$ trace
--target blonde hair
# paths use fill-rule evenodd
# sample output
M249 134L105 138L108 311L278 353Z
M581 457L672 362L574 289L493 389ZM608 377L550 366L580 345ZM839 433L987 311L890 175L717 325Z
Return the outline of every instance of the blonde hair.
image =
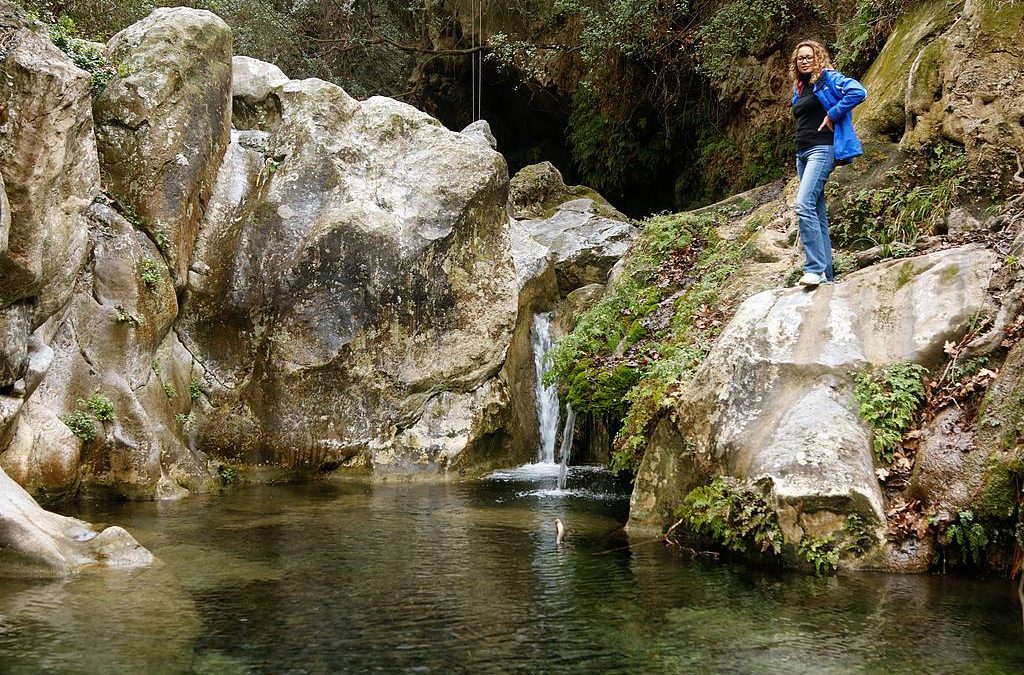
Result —
M816 81L824 70L833 68L830 55L823 45L814 40L804 40L797 44L791 55L789 66L789 75L794 88L799 88L800 84L799 71L797 68L797 55L801 48L808 47L812 50L815 60L815 65L816 69L812 72L811 79L812 83Z

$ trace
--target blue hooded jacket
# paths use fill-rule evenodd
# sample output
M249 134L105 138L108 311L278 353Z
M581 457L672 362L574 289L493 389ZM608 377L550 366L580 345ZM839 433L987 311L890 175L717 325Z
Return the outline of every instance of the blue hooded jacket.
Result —
M857 80L845 76L833 69L825 69L814 85L814 92L834 126L834 138L833 145L834 155L837 162L847 163L854 158L863 154L862 146L854 130L850 111L866 98L867 93L864 87ZM794 91L792 102L795 105L800 92Z

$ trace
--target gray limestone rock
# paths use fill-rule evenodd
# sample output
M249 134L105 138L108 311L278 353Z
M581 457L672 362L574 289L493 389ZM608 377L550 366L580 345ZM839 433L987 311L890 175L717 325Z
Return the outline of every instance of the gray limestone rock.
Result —
M123 528L111 526L98 533L85 522L46 511L39 506L26 491L0 470L0 576L44 578L63 577L77 573L87 566L96 565L135 567L150 565L154 560L153 555L143 547Z
M579 198L560 203L550 217L542 220L525 220L520 222L527 234L553 254L560 292L564 295L587 284L605 284L612 267L626 252L638 233L637 228L623 218L610 218L602 215L600 204L589 198Z
M315 79L285 82L272 90L280 104L281 120L263 136L235 132L220 171L197 244L178 333L209 376L211 408L199 423L198 444L220 456L245 463L272 462L295 468L352 465L420 466L423 446L434 447L434 422L422 417L438 407L484 413L485 406L472 403L504 362L517 314L517 291L506 212L507 170L501 156L473 138L445 130L435 119L405 104L379 97L358 103L335 85ZM453 467L456 448L446 439L444 451L431 452L434 470ZM444 431L472 446L476 436Z
M184 287L197 230L231 132L232 37L228 26L212 12L180 7L162 8L110 38L105 53L112 63L119 64L119 75L109 82L95 102L96 137L106 184L118 198L135 209L139 218L138 224L163 250L178 288Z
M497 149L497 142L486 120L481 119L470 124L461 131L462 134L469 136L485 143L492 149Z
M25 303L19 303L0 310L0 390L11 387L16 381L22 377L28 365L28 354L29 320L30 306Z
M174 416L188 416L194 403L188 393L192 378L201 378L171 328L177 314L177 302L169 273L154 243L107 206L96 204L90 210L95 226L92 257L65 312L39 330L30 344L26 384L31 386L13 440L0 459L0 464L20 485L55 496L78 490L94 493L152 497L167 480L194 490L206 487L210 476L203 457L188 447L188 432ZM93 420L96 439L80 441L58 417L84 408L83 402L95 394L108 398L113 406L113 420Z
M630 527L668 524L686 492L716 473L752 480L770 477L787 541L795 544L803 535L828 536L841 528L846 514L855 513L876 524L885 523L880 490L874 474L869 431L856 414L851 376L855 370L878 368L902 359L930 365L941 358L944 341L958 339L967 330L970 318L986 307L988 278L997 257L985 249L966 247L878 265L811 292L800 289L764 291L744 301L672 412L653 432L631 498Z
M79 69L42 34L36 34L5 15L4 20L16 34L10 50L0 64L0 74L5 80L2 107L8 112L0 127L0 170L2 193L0 223L0 309L20 300L29 301L31 308L29 325L19 330L32 331L66 303L86 256L87 226L83 213L99 189L99 174L93 132L89 74ZM28 337L25 332L15 341L20 342Z
M600 301L603 296L606 286L599 284L590 284L581 287L569 293L559 305L554 318L552 326L553 339L558 339L572 331L581 315Z
M245 130L255 129L266 130L272 129L281 120L281 103L275 91L290 80L277 66L244 56L235 56L232 60L232 124L236 129Z

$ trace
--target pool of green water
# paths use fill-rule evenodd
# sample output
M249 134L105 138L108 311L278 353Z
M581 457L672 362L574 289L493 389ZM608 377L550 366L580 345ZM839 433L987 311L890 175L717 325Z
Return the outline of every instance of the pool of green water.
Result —
M591 489L554 490L552 477L508 474L503 479L451 485L335 483L245 487L171 503L84 504L71 514L96 523L123 525L160 558L161 564L145 570L93 570L66 581L0 581L0 673L719 673L1024 673L1021 614L1010 582L983 582L944 577L856 574L819 578L680 556L657 542L621 535L629 504L611 482L575 473L569 486L589 484ZM565 545L556 547L553 521L557 516L570 529Z

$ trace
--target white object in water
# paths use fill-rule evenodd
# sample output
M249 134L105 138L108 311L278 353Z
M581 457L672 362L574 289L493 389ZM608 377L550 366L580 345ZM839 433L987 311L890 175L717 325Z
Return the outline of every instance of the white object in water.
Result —
M560 519L556 518L554 522L555 522L556 535L556 546L561 547L563 543L565 536L565 529L563 524Z

